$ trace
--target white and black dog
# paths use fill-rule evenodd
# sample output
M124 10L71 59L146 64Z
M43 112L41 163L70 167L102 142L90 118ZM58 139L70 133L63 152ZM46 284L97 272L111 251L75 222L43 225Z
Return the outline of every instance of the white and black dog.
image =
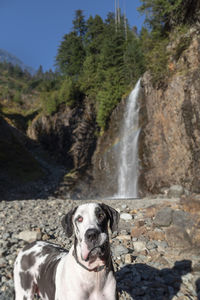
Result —
M57 245L42 241L35 242L26 246L19 254L15 262L14 271L15 292L16 300L33 300L35 292L44 300L117 300L116 284L110 250L108 231L108 223L112 231L116 231L119 219L119 215L117 211L106 204L89 203L78 206L66 214L62 220L62 224L68 237L72 236L75 231L75 241L69 252Z

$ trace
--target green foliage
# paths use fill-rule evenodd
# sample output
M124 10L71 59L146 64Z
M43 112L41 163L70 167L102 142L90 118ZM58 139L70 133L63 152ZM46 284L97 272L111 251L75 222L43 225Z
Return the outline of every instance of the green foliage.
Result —
M168 75L168 54L166 48L169 42L169 41L166 37L166 39L159 40L154 43L154 46L146 55L147 68L151 71L152 79L154 84L157 85Z
M140 39L144 55L144 61L147 69L151 71L153 83L159 85L165 77L171 75L168 67L169 63L169 57L178 60L184 50L188 48L191 40L190 35L182 34L188 30L186 25L188 21L187 19L187 15L191 10L191 0L178 0L174 1L164 0L141 0L142 5L138 10L145 15L145 21L150 30L144 28L141 30ZM166 50L170 40L175 44L175 49Z
M189 29L187 25L183 25L181 26L177 26L176 30L173 33L171 37L171 39L175 44L176 42L176 46L172 53L173 58L177 61L180 57L184 50L186 50L189 46L191 42L191 35L188 34L188 29Z
M65 78L59 90L59 102L69 105L75 105L81 101L82 97L81 91L85 95L87 95L95 104L98 125L103 129L106 125L112 111L130 85L134 84L144 71L144 67L143 50L139 39L133 31L127 25L127 33L125 31L123 18L121 16L121 22L116 29L114 13L108 14L107 18L104 22L100 16L90 17L85 21L82 11L77 11L73 23L73 31L65 35L60 45L56 59L57 65Z
M183 14L182 8L184 1L185 0L177 0L173 1L169 0L140 0L142 3L138 10L142 13L145 14L145 21L146 23L152 30L153 31L157 33L163 33L163 29L165 30L171 28L172 25L175 24L179 23L181 19L181 14Z
M58 100L59 104L62 103L66 103L69 107L73 107L78 100L81 101L82 97L81 98L81 93L78 86L70 77L66 77L64 81L62 83L61 87L59 91Z
M16 91L15 95L14 93L13 101L20 104L21 102L22 104L22 97L20 92L18 91Z
M43 111L46 115L50 115L54 114L57 110L58 106L58 96L57 91L53 91L55 92L45 92L41 94L41 99Z
M107 127L107 122L113 110L121 99L122 94L125 92L125 86L119 84L119 78L117 78L116 73L116 69L113 67L106 72L105 76L106 80L105 80L101 90L98 92L97 97L97 122L100 128L103 130Z

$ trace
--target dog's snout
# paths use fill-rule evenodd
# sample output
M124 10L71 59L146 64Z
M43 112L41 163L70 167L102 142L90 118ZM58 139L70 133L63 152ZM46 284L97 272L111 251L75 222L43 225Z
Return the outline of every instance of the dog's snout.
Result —
M96 229L88 229L85 234L85 236L86 240L91 241L96 241L98 238L100 232Z

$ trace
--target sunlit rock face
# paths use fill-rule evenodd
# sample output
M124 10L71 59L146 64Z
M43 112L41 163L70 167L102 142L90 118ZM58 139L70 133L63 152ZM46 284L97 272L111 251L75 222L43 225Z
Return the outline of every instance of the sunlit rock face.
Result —
M174 184L178 184L193 192L200 192L200 67L200 42L198 29L190 30L191 39L190 46L181 55L177 61L173 62L173 73L166 81L164 87L160 88L155 88L151 82L151 77L149 73L145 74L142 79L143 91L143 107L142 111L145 116L143 119L144 123L142 129L140 143L140 158L142 167L141 174L141 182L144 190L156 193L161 191L162 187L168 187Z

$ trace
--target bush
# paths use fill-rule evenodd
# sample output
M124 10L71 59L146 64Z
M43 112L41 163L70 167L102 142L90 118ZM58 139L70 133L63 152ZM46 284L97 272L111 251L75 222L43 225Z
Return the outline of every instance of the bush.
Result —
M66 103L69 107L73 107L78 100L79 102L82 98L82 96L80 90L78 86L70 77L66 77L66 78L63 82L59 91L58 100L59 104L64 103Z
M21 94L19 91L16 91L15 95L14 93L13 101L16 103L21 104L22 103L22 99Z
M47 92L42 94L41 97L43 112L48 115L52 115L57 111L58 105L58 96L56 91L52 92L47 93Z
M153 84L157 85L158 84L168 75L168 65L169 53L167 53L167 49L166 49L169 42L169 41L170 40L167 38L159 40L156 41L152 41L154 44L153 48L146 54L146 63L147 67L151 72L152 76Z

